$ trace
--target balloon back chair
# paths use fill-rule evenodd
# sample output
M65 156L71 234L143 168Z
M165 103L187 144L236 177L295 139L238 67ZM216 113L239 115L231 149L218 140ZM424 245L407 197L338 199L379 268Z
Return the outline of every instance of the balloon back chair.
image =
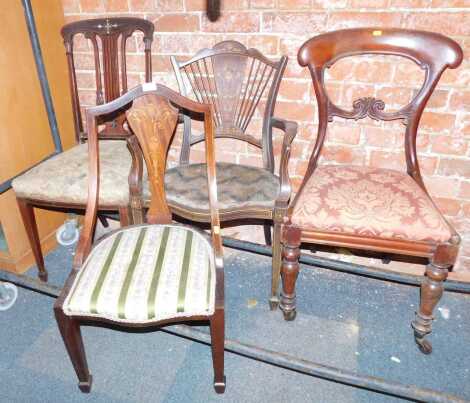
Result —
M296 314L295 285L299 269L299 247L301 242L421 257L429 259L421 286L420 305L412 324L417 344L423 353L432 352L431 344L425 337L431 330L433 311L443 292L443 282L447 277L449 268L454 264L458 251L460 239L456 232L441 214L426 190L420 171L416 148L416 139L419 122L426 104L446 68L457 68L462 60L462 50L456 42L440 34L418 31L398 29L365 28L336 31L317 36L305 42L298 52L298 60L301 66L308 66L316 93L319 121L318 132L315 145L299 190L290 206L282 234L284 260L282 270L283 289L280 306L286 320L293 320ZM401 56L409 59L425 70L425 78L422 86L410 102L397 111L387 112L383 101L373 98L361 98L354 101L352 110L344 110L330 100L324 85L324 71L341 58L363 54L380 54ZM406 173L393 170L368 167L323 165L318 163L327 132L328 123L336 117L358 120L367 117L383 121L402 120L406 127L404 146L406 158Z
M13 181L13 186L23 221L39 271L39 277L47 282L47 272L45 268L33 207L38 207L47 209L72 210L83 210L87 200L87 166L88 154L85 142L87 137L83 127L74 56L74 39L79 33L91 42L96 86L96 105L108 102L127 92L126 52L128 40L136 30L142 32L145 51L145 82L151 81L151 57L150 53L154 27L151 22L138 18L107 18L76 21L64 26L61 32L64 40L68 65L76 141L78 145L41 163ZM139 176L136 166L130 176L131 166L137 156L131 155L132 151L124 140L131 134L124 124L124 110L102 117L100 122L101 126L99 136L103 141L101 149L102 169L100 204L100 211L118 211L122 225L126 225L131 221L130 199L139 200L141 196L137 193ZM133 186L130 190L128 176Z
M75 255L73 269L54 307L57 323L79 380L79 388L84 392L90 392L92 378L88 368L80 330L82 324L111 324L115 327L151 327L186 321L209 321L211 331L215 390L222 394L225 388L224 367L224 281L222 249L217 201L212 119L210 106L194 102L161 85L149 83L136 87L113 102L87 109L88 150L90 155L88 197L84 226ZM93 235L99 207L100 175L99 146L97 124L101 116L118 111L130 103L133 105L126 112L128 122L136 136L129 140L141 146L147 168L152 196L145 224L127 226L109 233L92 246ZM176 127L179 110L203 117L206 137L206 163L212 235L191 227L172 223L171 213L166 201L164 178L168 149Z
M241 43L234 41L224 41L217 44L211 49L203 49L188 61L177 61L175 57L171 59L181 93L212 106L216 138L229 138L248 143L262 151L263 167L223 162L217 163L219 191L219 202L221 221L238 223L244 219L259 219L269 223L263 226L267 244L271 244L271 223L273 223L273 253L272 288L269 302L272 310L277 308L279 301L278 292L280 277L280 220L285 214L290 197L290 185L287 170L291 143L297 132L296 123L273 117L278 90L287 62L286 55L273 62L254 49L248 49ZM166 177L168 188L167 192L169 205L174 213L187 219L207 223L210 217L205 186L205 168L203 164L189 163L191 146L204 141L205 136L192 133L190 119L185 117L179 166L168 170ZM285 132L281 153L279 176L274 174L274 162L272 133L273 127ZM262 132L260 137L248 132L250 122L260 106L262 115Z

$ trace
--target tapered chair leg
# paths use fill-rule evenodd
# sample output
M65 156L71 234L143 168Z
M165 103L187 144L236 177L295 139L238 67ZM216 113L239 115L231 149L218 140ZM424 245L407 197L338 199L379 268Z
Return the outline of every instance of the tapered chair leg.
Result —
M448 266L444 267L441 267L431 263L426 268L426 276L421 284L420 295L420 306L414 320L411 324L414 330L415 340L420 350L425 354L430 354L432 351L432 346L429 340L424 337L433 331L432 330L433 311L441 298L444 290L443 283L446 279L448 275Z
M90 393L92 382L92 377L89 372L82 338L80 328L79 322L66 316L60 307L55 307L54 310L57 323L68 353L73 365L79 381L78 386L81 391L85 393Z
M23 222L38 269L38 276L41 281L47 282L48 278L48 274L44 264L44 260L41 248L40 240L38 232L37 224L35 218L34 209L32 205L25 200L17 197L17 202Z
M226 382L224 372L224 342L225 338L224 311L223 309L216 309L214 315L210 321L211 343L212 354L214 374L214 386L216 393L221 394L225 392Z
M269 302L271 310L277 310L279 303L279 286L281 267L281 253L282 249L281 240L281 223L274 223L273 234L272 257L272 285L271 296Z
M280 307L283 312L284 318L285 320L290 321L294 320L296 316L296 301L295 286L299 271L300 241L301 231L297 228L293 226L285 226L282 236L283 244L283 258L281 271L282 283L282 290L280 302Z
M264 230L265 242L267 246L271 246L272 245L272 241L271 228L272 227L271 223L265 223L263 227Z

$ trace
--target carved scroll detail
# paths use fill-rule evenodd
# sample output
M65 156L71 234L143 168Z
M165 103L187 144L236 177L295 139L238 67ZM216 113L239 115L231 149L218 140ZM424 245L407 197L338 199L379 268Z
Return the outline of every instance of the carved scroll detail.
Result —
M363 118L367 116L374 119L378 119L380 114L385 108L385 104L382 100L376 99L372 97L366 97L355 100L353 103L353 109L356 114L352 117L357 120Z
M334 116L343 117L341 118L358 120L367 117L376 120L382 120L386 121L400 119L407 119L410 114L409 108L406 107L394 112L388 113L384 112L385 104L382 100L372 97L365 97L354 100L352 110L345 110L330 102L329 105L328 117L329 121L332 121Z

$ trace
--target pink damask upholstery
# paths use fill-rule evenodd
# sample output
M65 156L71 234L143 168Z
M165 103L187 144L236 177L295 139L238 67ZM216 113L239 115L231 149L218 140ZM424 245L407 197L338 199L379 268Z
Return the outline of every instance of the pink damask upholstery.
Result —
M305 229L349 233L364 236L370 236L386 238L397 238L411 240L444 242L450 239L451 233L448 225L425 192L407 174L392 170L366 167L346 166L331 166L325 165L317 168L303 189L294 207L291 220L293 224Z

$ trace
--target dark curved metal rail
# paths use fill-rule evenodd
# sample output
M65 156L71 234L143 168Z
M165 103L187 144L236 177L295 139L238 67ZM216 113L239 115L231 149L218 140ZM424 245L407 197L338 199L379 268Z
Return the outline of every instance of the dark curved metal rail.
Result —
M230 339L225 339L225 350L229 352L272 365L323 379L375 392L398 397L414 401L443 403L444 402L466 402L459 397L425 388L421 388L387 380L383 378L359 374L355 372L321 364L298 358L294 356L262 348ZM24 275L17 275L0 270L0 281L8 281L28 289L53 297L58 297L61 288ZM164 332L193 340L205 344L210 344L210 334L185 325L177 325L161 328Z
M464 400L452 395L439 392L425 388L421 388L411 385L406 385L381 378L359 374L352 371L342 369L330 366L319 364L290 355L258 347L253 345L242 343L236 340L225 339L225 350L248 358L253 359L272 365L312 376L371 391L415 401L426 402L466 402ZM183 337L205 344L210 345L211 341L210 335L206 332L194 329L186 325L177 325L162 329L163 332Z
M0 184L0 194L10 189L13 179L21 175L30 169L50 158L62 152L63 150L52 99L40 45L32 8L30 0L22 0L26 22L31 43L32 49L42 93L52 137L54 145L54 150L51 154L27 169L8 179Z
M375 267L356 264L317 256L309 255L302 253L300 257L300 263L324 269L329 269L337 271L359 275L386 281L390 281L415 286L420 286L423 276L420 276L404 273L395 272ZM271 247L247 241L243 241L228 237L223 237L223 245L231 248L268 256L272 256ZM446 280L444 283L445 290L449 291L465 293L470 293L470 283L451 280Z
M22 0L28 30L34 57L39 80L50 127L56 153L62 151L62 146L57 122L50 89L39 40L39 38L35 22L32 8L30 0Z

